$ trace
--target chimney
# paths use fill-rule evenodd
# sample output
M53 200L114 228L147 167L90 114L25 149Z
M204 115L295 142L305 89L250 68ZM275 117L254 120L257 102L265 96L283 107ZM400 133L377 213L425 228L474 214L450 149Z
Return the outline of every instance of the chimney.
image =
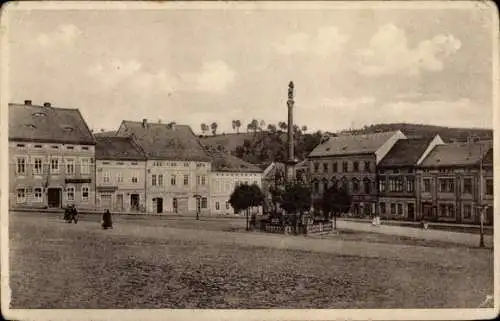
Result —
M147 119L143 119L142 122L142 126L144 129L147 125Z
M32 105L32 101L30 100L25 100L24 103L26 105Z
M51 107L51 103L50 102L46 102L42 105L45 107Z

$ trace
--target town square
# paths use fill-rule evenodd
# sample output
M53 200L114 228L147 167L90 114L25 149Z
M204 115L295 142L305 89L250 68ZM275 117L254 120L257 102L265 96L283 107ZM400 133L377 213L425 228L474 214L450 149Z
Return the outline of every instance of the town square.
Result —
M445 309L495 314L494 227L497 222L494 173L494 61L492 37L497 21L492 4L412 9L398 5L385 9L317 6L294 2L290 9L282 4L195 3L163 4L153 11L139 8L56 10L47 7L9 6L3 13L8 25L8 98L2 111L9 124L3 128L6 181L2 192L4 247L2 273L2 308L25 320L30 309L220 309L227 310L264 309L422 309L422 313ZM267 316L249 313L246 317L262 320ZM401 318L389 313L385 319Z

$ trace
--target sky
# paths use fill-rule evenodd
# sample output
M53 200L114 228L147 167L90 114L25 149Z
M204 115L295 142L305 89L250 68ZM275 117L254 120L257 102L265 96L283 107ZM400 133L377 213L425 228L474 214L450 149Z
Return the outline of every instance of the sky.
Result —
M199 132L201 123L218 122L218 132L233 132L231 121L239 118L245 128L253 117L271 124L287 120L287 86L292 79L295 84L295 124L314 130L333 131L377 123L404 122L463 127L493 128L492 83L494 7L482 1L474 7L431 9L414 4L396 8L380 5L375 8L313 7L303 10L259 6L227 9L188 7L165 10L122 9L94 10L27 10L11 7L7 19L9 78L9 101L17 104L29 98L35 105L50 101L54 107L79 108L91 129L116 129L122 120L174 122L191 125L194 131Z

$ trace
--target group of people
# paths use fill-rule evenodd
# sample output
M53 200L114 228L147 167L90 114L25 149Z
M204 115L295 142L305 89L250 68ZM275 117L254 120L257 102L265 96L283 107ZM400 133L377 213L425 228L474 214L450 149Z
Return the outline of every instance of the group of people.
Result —
M68 223L72 223L73 221L76 225L77 224L79 216L78 212L74 204L70 205L68 205L65 210L64 216L64 220ZM107 210L103 213L102 218L102 220L101 225L103 229L109 229L113 228L112 218L111 214L109 210Z

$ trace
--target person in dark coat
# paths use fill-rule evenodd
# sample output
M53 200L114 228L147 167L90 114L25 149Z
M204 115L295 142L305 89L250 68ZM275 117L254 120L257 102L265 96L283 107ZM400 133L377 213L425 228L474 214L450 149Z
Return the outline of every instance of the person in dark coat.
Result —
M112 219L111 214L109 210L106 210L103 215L103 220L102 225L103 229L113 228L112 227Z

